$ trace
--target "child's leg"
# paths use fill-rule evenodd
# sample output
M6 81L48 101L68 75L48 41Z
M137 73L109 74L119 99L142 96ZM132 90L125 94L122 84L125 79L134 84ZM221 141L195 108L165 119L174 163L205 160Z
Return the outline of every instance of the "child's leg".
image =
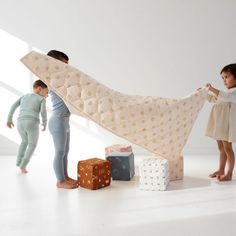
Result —
M69 130L65 125L64 118L61 118L53 117L53 115L49 121L49 129L53 139L55 151L55 154L53 164L54 169L57 180L57 187L60 188L71 189L79 187L75 184L68 181L67 180L68 175L67 172L67 158L69 150L70 135Z
M53 139L54 146L55 152L54 160L53 161L53 165L56 177L58 182L62 182L65 180L64 169L64 163L65 149L66 135L64 130L62 129L57 132L51 132Z
M38 141L39 133L39 126L38 122L33 121L29 120L25 120L26 132L27 132L28 140L28 146L26 150L25 154L20 164L20 166L22 170L22 172L27 173L23 171L25 170L26 172L26 167L30 160L36 147Z
M49 129L52 136L54 145L55 153L53 164L54 169L58 184L64 181L65 181L64 166L65 166L64 159L64 158L66 154L66 150L67 134L66 129L64 125L64 121L63 117L60 117L60 118L52 116L49 121Z
M68 150L66 151L67 136L67 132L63 129L61 129L60 132L51 132L53 139L54 143L55 153L53 164L53 165L57 180L57 184L55 185L59 188L69 189L73 189L79 187L76 185L77 181L73 182L72 181L68 181L69 179L68 174L67 176L64 174L67 174L67 160Z
M22 140L18 150L17 158L16 163L17 166L19 166L25 154L26 149L28 144L28 138L24 125L24 121L18 120L17 125L17 129L20 135Z
M219 166L218 170L209 175L209 176L213 178L224 174L225 167L227 159L227 156L225 152L224 146L222 141L218 140L217 139L217 143L220 154Z
M232 179L233 172L235 161L235 157L232 145L232 143L225 141L223 141L224 149L227 156L227 160L228 168L227 172L224 176L224 174L219 176L218 179L221 181L227 181Z
M69 119L64 119L66 130L66 143L65 147L64 164L64 169L65 181L69 183L69 184L76 185L78 184L78 181L69 177L68 174L68 156L70 144L70 132L69 123Z

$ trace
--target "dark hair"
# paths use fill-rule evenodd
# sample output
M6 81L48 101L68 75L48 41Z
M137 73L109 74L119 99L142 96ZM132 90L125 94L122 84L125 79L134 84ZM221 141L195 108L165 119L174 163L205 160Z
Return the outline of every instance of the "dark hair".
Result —
M33 88L35 89L39 87L46 88L47 88L47 86L44 82L40 80L36 80L33 84Z
M231 64L224 66L220 73L221 74L224 72L228 72L232 74L236 80L236 63L233 64Z
M69 57L64 53L60 51L55 50L51 50L46 54L49 56L59 60L62 59L67 60L65 61L69 61Z

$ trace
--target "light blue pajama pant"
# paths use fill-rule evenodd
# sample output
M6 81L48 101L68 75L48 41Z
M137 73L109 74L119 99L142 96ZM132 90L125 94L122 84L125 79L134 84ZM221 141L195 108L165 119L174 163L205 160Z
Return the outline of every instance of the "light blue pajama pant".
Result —
M62 117L54 116L52 115L49 121L49 129L51 134L53 138L55 153L53 164L54 169L56 177L58 182L63 182L68 175L67 169L68 163L68 156L70 140L70 132L69 121L69 117Z
M16 165L20 167L25 168L29 162L37 145L39 134L39 121L27 119L18 119L17 124L17 128L22 140L18 150Z

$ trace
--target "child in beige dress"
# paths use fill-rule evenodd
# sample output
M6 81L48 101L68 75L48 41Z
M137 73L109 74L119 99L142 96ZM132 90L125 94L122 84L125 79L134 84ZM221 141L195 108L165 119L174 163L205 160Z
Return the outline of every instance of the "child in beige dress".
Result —
M225 86L226 86L227 90L226 92L221 91L211 86L211 84L207 84L206 86L213 95L208 95L208 101L215 103L211 111L206 131L206 135L216 140L220 154L219 167L216 171L209 175L213 178L216 177L220 181L228 181L232 179L233 172L235 160L235 157L233 149L232 142L236 142L236 64L231 64L224 67L221 71L221 75ZM229 167L225 173L226 162Z

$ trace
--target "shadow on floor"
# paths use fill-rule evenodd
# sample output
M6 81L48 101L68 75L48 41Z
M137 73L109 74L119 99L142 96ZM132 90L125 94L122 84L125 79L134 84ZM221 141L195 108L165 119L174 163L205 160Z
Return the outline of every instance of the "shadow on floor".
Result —
M206 187L211 185L211 179L196 178L196 177L185 176L183 180L171 181L168 186L167 190L169 191L185 189L189 189L202 187Z

